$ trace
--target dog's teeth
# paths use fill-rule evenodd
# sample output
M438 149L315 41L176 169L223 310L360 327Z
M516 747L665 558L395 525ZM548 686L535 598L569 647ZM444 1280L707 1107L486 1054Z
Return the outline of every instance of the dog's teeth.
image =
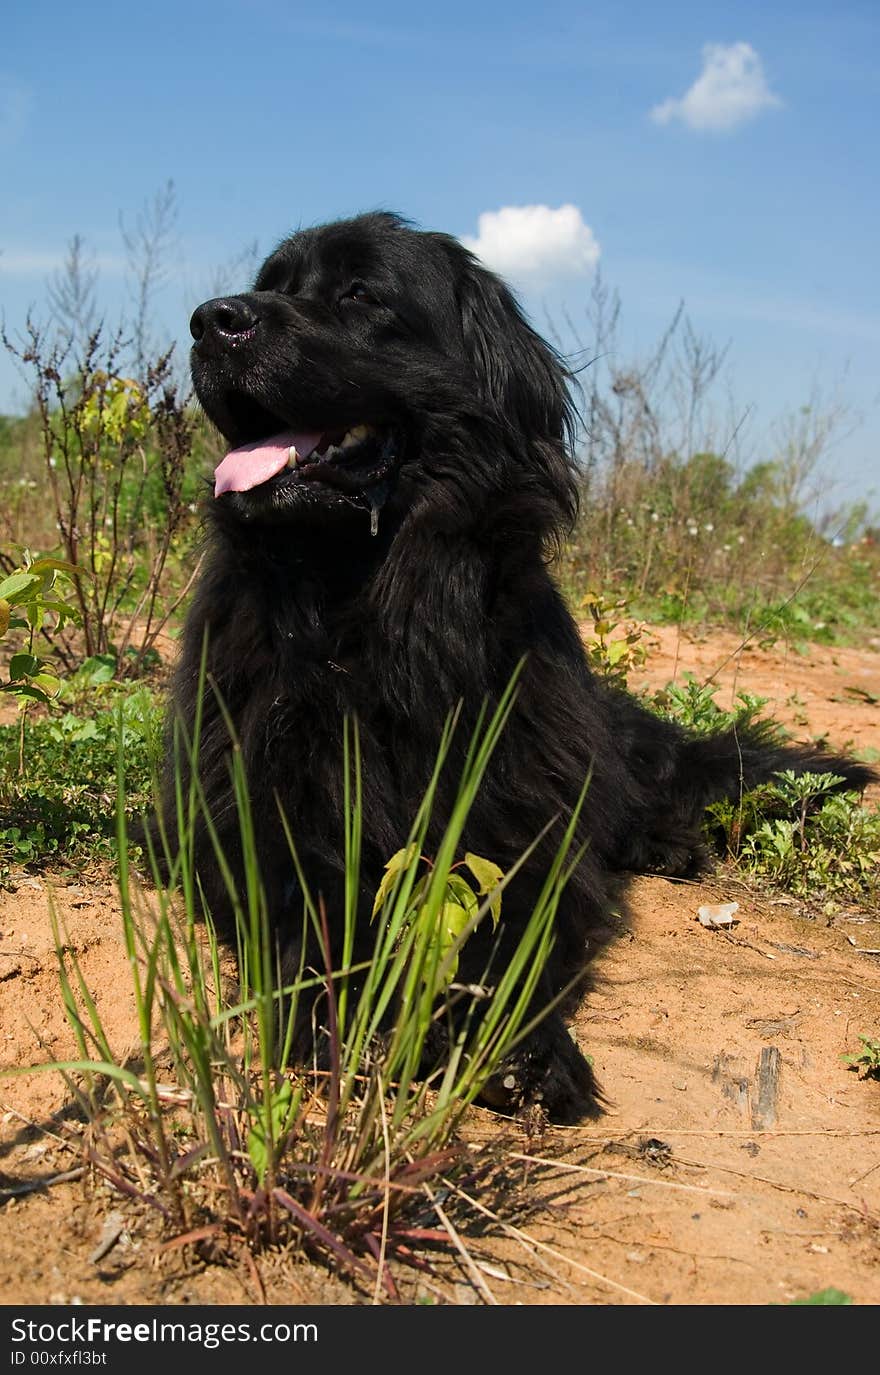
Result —
M295 468L297 465L299 460L299 456L295 446L290 446L288 455L287 466L289 468Z
M346 434L340 443L339 447L343 449L349 448L361 442L368 437L370 431L368 426L364 424L360 424L351 428Z

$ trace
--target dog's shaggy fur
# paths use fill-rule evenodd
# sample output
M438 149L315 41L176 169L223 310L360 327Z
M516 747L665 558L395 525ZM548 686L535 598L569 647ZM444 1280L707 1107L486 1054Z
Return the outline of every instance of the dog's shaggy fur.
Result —
M287 974L299 967L303 904L277 811L276 796L290 822L309 885L323 895L332 928L341 910L343 813L342 732L346 715L358 720L363 757L362 935L371 943L370 908L386 860L402 845L424 790L447 715L461 702L464 710L432 827L443 827L467 739L482 703L497 701L520 660L526 659L514 710L467 825L466 847L509 869L554 817L569 817L588 773L590 784L577 838L587 846L563 896L536 1004L544 1005L581 973L603 939L613 894L627 870L692 875L702 863L701 818L708 802L737 795L781 767L832 769L859 787L869 773L852 762L770 742L758 731L694 737L592 677L575 625L547 569L548 553L576 515L577 489L569 379L558 357L526 323L508 289L450 236L416 231L392 214L375 213L297 233L270 255L250 292L205 303L193 314L192 378L206 412L233 447L251 446L221 465L210 509L209 557L190 611L173 693L174 710L192 727L203 642L207 633L208 670L241 740L272 923ZM556 1008L538 1025L501 1078L508 1108L539 1100L556 1120L574 1121L596 1106L592 1073ZM240 839L227 768L229 733L214 695L207 693L199 762L207 802L233 870L241 873ZM557 823L504 893L502 955L522 934L561 832ZM208 905L221 934L234 940L233 915L210 845L203 836L197 858ZM480 978L487 956L482 926L464 946L461 978ZM294 467L271 461L276 433L302 452ZM320 452L359 425L349 447Z

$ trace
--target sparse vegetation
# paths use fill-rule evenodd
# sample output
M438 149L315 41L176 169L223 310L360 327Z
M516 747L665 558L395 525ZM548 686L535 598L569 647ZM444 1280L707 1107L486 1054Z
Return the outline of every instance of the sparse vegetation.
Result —
M768 700L742 691L737 694L735 707L729 710L722 709L716 704L717 685L711 683L699 684L691 673L683 673L681 683L672 682L654 696L652 704L655 709L676 720L688 729L703 734L756 723ZM766 722L767 735L782 733L770 722Z
M57 705L51 714L28 713L16 723L0 726L0 882L9 880L16 867L37 869L60 864L81 868L97 861L111 863L115 853L115 770L118 732L121 728L128 779L126 801L129 817L149 806L162 726L162 711L158 695L144 684L122 686L113 678L114 664L110 657L88 660L59 689Z
M869 1077L880 1078L880 1039L859 1035L862 1048L860 1052L843 1056L843 1061L857 1071L859 1079L864 1079Z
M764 640L854 639L874 625L880 580L880 553L870 511L864 503L838 507L820 503L821 468L852 421L844 401L816 390L797 412L779 417L761 453L747 447L748 410L717 399L724 390L726 351L698 334L682 308L652 350L639 360L626 356L620 344L621 302L598 276L585 310L583 329L570 317L567 330L580 344L583 422L581 514L560 566L563 580L576 604L595 588L610 601L625 600L631 615L644 620L725 622Z
M626 618L627 604L624 598L612 603L600 594L587 591L582 597L581 604L592 624L592 632L588 631L585 637L588 659L591 667L598 676L614 686L625 688L630 673L644 664L649 653L642 625Z
M0 691L17 698L23 711L31 700L47 705L57 696L61 686L60 681L50 670L49 659L35 653L37 634L51 641L52 635L62 633L68 623L78 624L79 611L70 594L71 582L78 574L77 566L55 558L38 558L26 549L21 551L21 564L0 581L0 643L11 632L22 631L24 647L10 657L7 680L0 683Z
M375 903L376 947L367 965L351 964L359 879L361 796L356 732L346 734L347 818L343 837L347 880L344 949L330 955L327 918L319 895L306 894L303 916L326 952L324 969L301 968L294 982L280 991L241 761L233 751L233 782L247 861L245 891L233 893L238 918L240 986L233 1007L223 1004L220 954L200 904L191 835L199 818L211 829L196 782L178 786L179 849L166 851L171 887L158 883L158 856L149 851L157 896L146 902L128 868L122 759L128 755L121 715L117 820L120 896L140 1029L138 1055L120 1061L107 1033L75 952L56 920L56 948L66 1012L80 1053L57 1065L86 1118L91 1162L112 1185L154 1207L175 1236L198 1246L243 1242L253 1249L284 1244L331 1263L368 1291L397 1296L392 1262L412 1258L414 1243L453 1241L443 1204L455 1179L478 1181L497 1168L497 1154L474 1155L456 1134L463 1114L527 1029L531 1000L552 936L553 916L567 877L575 817L571 818L518 951L496 971L489 962L481 985L459 985L455 978L459 950L482 921L497 922L507 879L489 860L470 854L456 861L466 816L512 704L512 689L473 739L449 825L427 867L423 855L435 792L455 724L447 730L427 793L403 851L391 859ZM309 1068L291 1060L299 1000L312 996L322 988L317 1061ZM293 864L297 864L295 837L288 833Z
M783 772L774 781L746 795L740 805L717 804L710 809L710 828L714 821L721 829L727 849L744 873L808 900L822 901L830 913L846 902L867 904L876 902L880 893L880 809L864 807L857 793L832 791L842 782L836 775Z
M864 806L858 793L835 791L843 780L833 774L795 773L789 770L779 773L775 780L744 794L739 800L714 803L707 811L706 836L746 876L826 907L830 913L843 903L872 904L880 898L880 808ZM715 701L717 686L698 683L687 674L682 684L672 684L654 697L653 706L693 730L709 732L759 722L769 739L784 734L773 722L760 720L767 700L741 692L732 710L722 710Z
M814 1293L805 1298L792 1300L790 1306L844 1306L851 1305L853 1301L850 1295L834 1287L830 1287Z
M78 613L75 635L66 621L43 631L65 668L71 670L79 658L114 652L120 677L138 675L153 650L158 636L192 584L193 568L184 568L191 541L197 485L190 461L194 420L171 383L169 354L159 357L140 383L122 373L120 339L103 346L99 333L92 336L71 371L67 345L50 342L30 323L28 340L17 356L34 371L34 404L38 414L42 464L40 488L54 518L55 534L67 566L78 570L74 583Z

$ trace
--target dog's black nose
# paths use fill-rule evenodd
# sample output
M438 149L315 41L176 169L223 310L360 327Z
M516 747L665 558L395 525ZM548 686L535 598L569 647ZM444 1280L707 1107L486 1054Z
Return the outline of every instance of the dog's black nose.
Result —
M244 298L238 296L214 299L204 303L197 308L191 317L190 328L194 340L199 344L207 335L216 334L232 339L249 333L257 323L257 314Z

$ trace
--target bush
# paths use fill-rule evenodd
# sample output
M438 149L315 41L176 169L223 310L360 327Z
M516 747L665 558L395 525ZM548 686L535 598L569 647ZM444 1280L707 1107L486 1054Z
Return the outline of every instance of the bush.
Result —
M39 419L41 474L39 488L51 511L64 560L79 570L75 585L80 628L58 627L49 637L65 668L70 669L83 657L115 651L120 676L136 675L194 579L196 568L187 568L172 589L166 575L170 563L184 561L190 556L199 479L191 458L195 428L194 413L181 401L171 378L170 353L156 359L140 382L122 373L120 339L103 344L99 332L90 337L78 362L70 365L69 346L48 343L38 328L29 322L27 342L19 350L6 339L6 345L33 373L34 406Z

